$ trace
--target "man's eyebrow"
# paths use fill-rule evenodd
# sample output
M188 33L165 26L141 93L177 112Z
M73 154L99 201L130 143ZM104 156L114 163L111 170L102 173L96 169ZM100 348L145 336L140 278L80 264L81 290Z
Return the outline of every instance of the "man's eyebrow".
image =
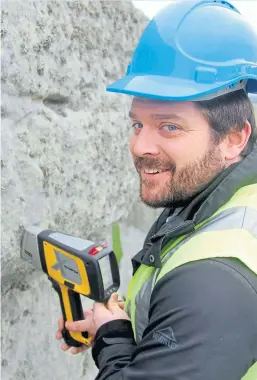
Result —
M156 120L173 119L179 120L181 121L185 121L184 119L179 116L175 114L152 114L150 115L152 119ZM138 119L137 115L130 111L129 113L129 117L132 119Z
M151 114L150 116L155 120L172 119L181 120L185 120L179 116L175 114Z
M132 119L137 119L137 115L130 111L129 113L129 117Z

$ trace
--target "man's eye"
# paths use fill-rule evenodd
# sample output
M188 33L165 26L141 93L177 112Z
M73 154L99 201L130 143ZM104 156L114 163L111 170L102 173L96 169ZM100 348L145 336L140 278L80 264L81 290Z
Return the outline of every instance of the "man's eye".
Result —
M168 125L164 125L160 128L166 131L170 132L178 130L178 127L174 125L166 124Z
M144 128L143 127L142 123L136 122L137 123L133 123L132 128L134 128L136 130Z

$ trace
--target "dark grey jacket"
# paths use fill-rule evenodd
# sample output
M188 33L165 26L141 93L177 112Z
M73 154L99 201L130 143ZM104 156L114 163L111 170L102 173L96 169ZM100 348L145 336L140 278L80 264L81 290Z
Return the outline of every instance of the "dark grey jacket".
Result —
M140 380L144 379L153 380L240 380L257 358L257 276L241 263L232 259L210 259L187 264L168 273L156 284L152 294L149 312L149 324L144 332L142 341L137 345L134 340L130 321L121 320L109 322L101 327L97 332L92 354L99 371L97 380ZM216 178L208 187L180 209L181 218L185 220L193 220L201 205L202 214L200 218L206 219L206 212L212 214L233 195L235 191L244 185L257 183L257 148L243 161L230 167ZM169 216L172 221L172 216L176 210L165 209L148 234L143 249L132 259L134 273L142 262L147 265L159 266L159 249L155 253L155 265L149 262L149 245L153 255L154 247L151 243L151 236L155 235L166 222ZM219 198L211 198L218 188ZM162 244L167 242L164 237Z

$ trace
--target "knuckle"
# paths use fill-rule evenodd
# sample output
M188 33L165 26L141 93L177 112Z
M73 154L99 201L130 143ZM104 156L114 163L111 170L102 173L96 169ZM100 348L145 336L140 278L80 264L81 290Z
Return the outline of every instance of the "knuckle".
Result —
M87 328L87 324L86 321L79 321L78 323L78 327L79 331L83 332Z
M76 324L76 331L82 331L83 326L81 322L82 321L78 321Z
M88 321L86 320L80 320L82 321L69 322L69 324L67 324L67 329L74 332L80 332L87 331L88 325Z
M72 330L77 332L80 331L81 331L82 325L81 321L77 321L73 323L72 324Z
M72 323L70 326L70 330L74 331L76 331L74 332L79 331L79 327L77 323L75 322L76 323Z

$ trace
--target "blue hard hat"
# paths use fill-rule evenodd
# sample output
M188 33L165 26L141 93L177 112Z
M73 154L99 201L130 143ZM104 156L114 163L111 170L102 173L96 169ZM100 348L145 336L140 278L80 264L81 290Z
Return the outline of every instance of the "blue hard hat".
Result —
M157 14L149 23L143 33L134 52L131 62L128 66L126 76L107 87L107 91L163 100L199 100L210 99L235 90L242 89L250 93L257 93L257 34L253 28L233 5L226 1L214 0L186 0L172 3Z

